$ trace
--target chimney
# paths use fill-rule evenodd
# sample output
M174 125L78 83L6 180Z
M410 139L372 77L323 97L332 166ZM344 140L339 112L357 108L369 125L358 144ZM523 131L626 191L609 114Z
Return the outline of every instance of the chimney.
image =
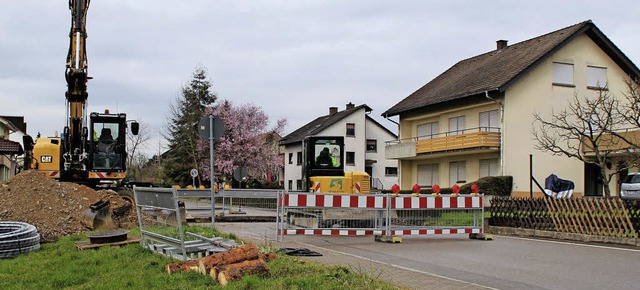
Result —
M497 45L497 50L500 50L507 47L507 45L508 41L506 40L498 40L496 41Z
M330 107L329 110L329 115L332 115L338 112L338 107Z
M346 108L347 110L352 109L356 106L351 102L350 101L347 105L346 103Z

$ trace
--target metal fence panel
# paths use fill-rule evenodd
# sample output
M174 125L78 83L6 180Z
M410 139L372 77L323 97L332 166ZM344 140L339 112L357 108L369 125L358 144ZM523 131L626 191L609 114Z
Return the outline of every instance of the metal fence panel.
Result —
M286 235L386 235L462 234L483 233L483 196L421 196L381 194L317 194L302 192L293 193L283 192L279 197L277 213L277 233L279 237Z
M143 245L159 253L183 260L199 258L211 253L224 251L230 247L236 246L234 241L225 241L218 238L207 238L191 233L185 233L190 237L186 238L183 229L183 214L178 199L180 195L176 188L144 188L134 187L134 196L139 226L141 233ZM170 232L178 230L176 234L179 238L172 237L164 235L158 232ZM171 215L175 218L175 224L167 221ZM195 195L200 194L205 194L202 192L187 192ZM188 195L183 192L182 196Z

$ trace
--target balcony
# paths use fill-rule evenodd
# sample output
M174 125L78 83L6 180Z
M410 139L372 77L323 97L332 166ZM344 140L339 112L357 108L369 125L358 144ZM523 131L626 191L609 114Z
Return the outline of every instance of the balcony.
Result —
M640 130L636 129L621 130L616 132L620 137L610 134L605 134L598 139L597 143L599 151L611 153L625 154L633 152L637 152L637 145L640 145ZM582 152L587 156L596 156L593 147L590 143L589 145L588 139L584 138L582 144Z
M463 151L472 153L478 150L499 150L500 146L500 128L495 128L481 127L430 135L426 136L420 136L386 142L385 151L386 158L391 159L399 159L417 157L421 155L452 152L459 152Z

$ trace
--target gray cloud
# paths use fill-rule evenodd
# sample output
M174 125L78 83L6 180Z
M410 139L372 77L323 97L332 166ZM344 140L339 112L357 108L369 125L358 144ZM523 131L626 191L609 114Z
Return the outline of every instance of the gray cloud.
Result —
M634 62L640 60L640 22L637 18L640 6L633 1L530 1L182 1L171 0L138 1L92 1L88 17L88 53L91 75L95 78L89 82L89 111L101 111L107 107L148 123L155 134L165 126L169 107L197 66L207 67L218 97L232 99L236 103L253 103L263 108L273 119L288 118L287 133L327 112L330 106L344 107L345 103L367 104L374 109L372 116L392 130L396 125L379 117L381 113L460 60L495 49L495 40L508 39L511 44L590 19ZM0 21L0 115L24 115L33 136L38 130L49 136L64 126L64 62L69 44L68 35L70 15L65 1L22 0L3 3Z

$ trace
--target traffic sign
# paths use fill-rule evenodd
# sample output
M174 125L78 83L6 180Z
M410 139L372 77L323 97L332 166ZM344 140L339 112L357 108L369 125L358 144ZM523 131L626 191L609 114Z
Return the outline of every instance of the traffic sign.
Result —
M224 135L225 128L224 124L220 118L217 118L211 115L207 115L202 117L201 117L197 125L198 132L201 137L205 139L209 139L210 135L210 117L213 118L213 137L216 142Z
M190 176L194 178L198 176L198 170L196 169L191 169L190 172Z

